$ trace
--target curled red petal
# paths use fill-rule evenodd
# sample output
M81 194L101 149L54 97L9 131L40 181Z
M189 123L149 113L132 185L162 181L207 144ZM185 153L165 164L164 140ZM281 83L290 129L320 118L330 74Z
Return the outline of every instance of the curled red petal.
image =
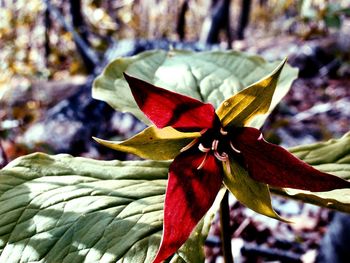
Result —
M196 170L204 158L204 153L195 152L198 154L193 154L193 151L186 151L175 158L169 169L169 176L164 206L164 219L162 240L156 257L152 263L160 263L177 251L180 247L188 238L194 228L212 205L221 186L222 180L222 168L214 156L208 155L204 166L200 170Z
M130 76L124 73L124 76L129 85L135 100L142 111L159 129L167 126L171 126L176 129L184 131L199 131L203 129L207 129L213 127L217 117L214 108L211 104L205 103L190 97L186 96L157 87L144 81Z
M292 188L316 192L327 191L343 188L350 188L350 182L344 180L336 176L319 171L296 157L280 146L269 143L264 140L260 131L254 128L245 127L236 130L232 135L232 144L241 151L247 169L252 178L256 180L270 185L275 187Z

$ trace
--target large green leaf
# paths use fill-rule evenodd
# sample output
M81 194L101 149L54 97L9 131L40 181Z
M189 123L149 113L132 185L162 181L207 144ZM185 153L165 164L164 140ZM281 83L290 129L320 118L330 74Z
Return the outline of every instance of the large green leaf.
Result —
M350 132L339 139L332 139L328 141L316 143L308 145L299 146L291 148L288 150L299 158L312 165L320 169L327 171L333 171L337 175L342 177L345 179L350 179ZM343 168L340 169L333 169L338 166ZM326 168L331 165L332 167Z
M95 81L93 87L93 97L97 99L105 101L117 110L125 112L130 112L140 119L148 123L148 121L137 107L122 73L126 72L131 75L161 87L196 98L203 101L212 103L216 109L221 102L261 79L274 70L280 62L269 63L257 56L251 56L246 54L233 51L200 52L180 51L167 51L155 50L145 52L132 57L123 58L119 58L110 63L99 77ZM296 78L297 70L286 65L281 74L271 105L270 109L271 111L288 91L293 80ZM262 123L263 119L258 121Z
M132 162L112 161L100 161L83 158L74 158L68 155L49 156L44 154L33 154L18 159L12 162L0 172L0 262L123 262L151 262L158 248L161 236L164 194L167 181L168 162L136 161ZM173 259L174 263L184 262L188 263L205 261L202 247L211 221L206 217L198 226L188 242L180 249Z
M350 180L350 133L348 133L339 139L334 139L324 142L291 148L290 151L301 159L314 166L316 169L336 175L344 179ZM273 192L282 194L300 200L318 205L350 213L350 189L340 189L327 192L317 192L317 193L291 189L272 189Z

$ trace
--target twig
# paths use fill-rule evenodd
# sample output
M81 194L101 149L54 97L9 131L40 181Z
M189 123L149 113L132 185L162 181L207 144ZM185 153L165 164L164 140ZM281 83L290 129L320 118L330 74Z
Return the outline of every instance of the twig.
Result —
M220 207L220 216L221 232L222 246L224 261L226 263L234 263L233 259L231 245L231 240L230 221L229 200L229 192L226 190L225 194L221 202Z
M235 231L233 234L233 237L236 238L240 237L242 233L251 222L251 219L250 218L246 218Z

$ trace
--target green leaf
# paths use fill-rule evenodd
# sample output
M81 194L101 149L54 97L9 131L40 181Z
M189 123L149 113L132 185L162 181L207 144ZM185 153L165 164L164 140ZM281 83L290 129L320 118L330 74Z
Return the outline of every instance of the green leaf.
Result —
M32 154L13 161L0 172L0 262L137 262L150 262L155 255L161 238L164 194L167 181L168 162L140 161L99 161L83 158L74 158L68 155L49 156L44 154ZM204 257L201 251L204 242L203 234L208 233L210 222L206 217L198 226L191 238L190 242L185 244L177 253L184 254L189 260L176 260L173 262L204 262ZM197 253L192 254L195 248Z
M196 138L200 137L200 133L195 132L189 133L180 132L170 127L166 127L162 129L159 129L153 126L147 128L138 134L131 138L125 141L108 141L95 138L94 139L101 144L112 149L125 152L131 153L137 155L142 158L146 159L157 160L167 160L174 159L180 152L180 150Z
M290 152L294 154L317 169L340 177L349 180L350 178L350 133L348 133L339 139L334 139L324 142L291 148ZM292 189L271 189L273 192L284 195L307 202L341 211L350 213L350 189L340 189L327 192L310 192Z
M279 77L286 60L284 60L272 73L226 100L220 105L216 112L220 119L223 127L239 127L248 126L253 119L257 116L265 114L269 111L274 93L276 88Z
M337 14L328 14L330 15L326 15L324 18L325 23L327 27L330 27L338 29L341 27L341 23L342 23L340 16Z
M125 112L130 112L146 123L149 123L137 106L133 98L126 82L123 77L122 73L126 72L131 75L158 86L211 103L217 108L221 102L261 79L275 69L278 63L270 63L257 56L251 56L244 53L232 51L199 52L183 51L168 51L155 50L145 52L135 56L126 58L119 58L109 64L102 73L95 81L93 87L93 97L97 99L105 101L117 110ZM288 91L293 80L296 78L297 70L286 65L280 77L270 110L275 107L278 103Z
M326 142L322 142L290 148L289 151L299 158L320 170L331 171L337 175L345 179L350 179L350 132L339 139L332 139ZM340 169L333 169L339 165Z
M272 207L270 193L268 186L266 184L260 183L252 179L249 175L246 169L243 168L238 162L234 160L230 160L230 167L226 167L224 164L224 184L237 199L239 201L247 207L258 213L283 221L288 222L288 221L282 218L276 213Z
M346 16L350 16L350 8L344 8L340 10L338 11Z

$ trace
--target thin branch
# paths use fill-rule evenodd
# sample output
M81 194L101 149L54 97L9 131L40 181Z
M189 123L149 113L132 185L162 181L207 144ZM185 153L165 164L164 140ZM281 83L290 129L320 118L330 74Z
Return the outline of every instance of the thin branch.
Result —
M61 25L64 29L72 34L74 41L79 48L80 51L83 52L83 55L90 60L92 64L96 67L100 64L100 60L94 51L89 45L76 31L73 26L64 19L61 13L58 8L51 4L50 0L45 0L46 7L49 11L53 18L55 18Z

